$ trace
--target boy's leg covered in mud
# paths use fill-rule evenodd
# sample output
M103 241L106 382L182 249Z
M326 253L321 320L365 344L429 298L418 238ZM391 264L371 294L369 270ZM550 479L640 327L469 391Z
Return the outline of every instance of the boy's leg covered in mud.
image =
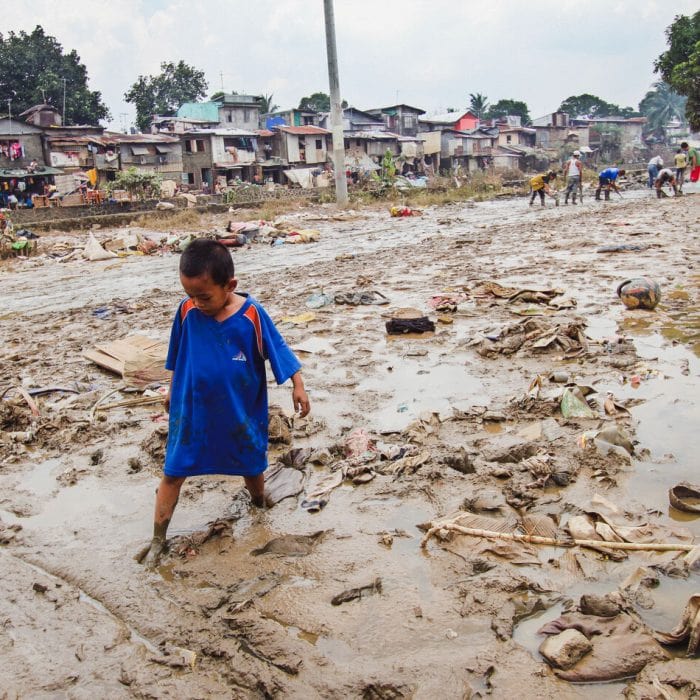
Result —
M150 546L143 559L144 564L148 569L157 566L166 547L166 540L167 530L179 498L180 491L186 477L172 477L164 475L158 488L156 494L153 537Z

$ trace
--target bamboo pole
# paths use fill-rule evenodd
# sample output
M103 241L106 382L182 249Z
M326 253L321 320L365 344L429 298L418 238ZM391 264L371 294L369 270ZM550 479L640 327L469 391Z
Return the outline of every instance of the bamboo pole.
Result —
M673 543L644 543L622 542L610 542L602 540L591 540L583 539L559 540L552 538L534 535L523 535L515 533L508 533L461 526L454 522L445 522L431 527L421 541L421 547L425 548L430 538L437 532L441 530L451 530L468 536L500 539L535 544L569 548L573 546L593 547L637 551L683 551L688 552L694 549L696 545Z

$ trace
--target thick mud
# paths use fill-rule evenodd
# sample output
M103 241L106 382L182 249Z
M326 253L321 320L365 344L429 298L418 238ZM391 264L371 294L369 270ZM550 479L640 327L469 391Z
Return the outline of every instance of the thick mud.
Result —
M167 423L158 404L95 411L95 403L123 382L81 356L91 346L139 332L166 342L180 291L176 254L61 263L50 255L54 243L78 244L87 234L44 236L39 257L2 263L2 309L0 321L0 510L2 697L305 697L419 698L520 697L691 697L700 687L696 666L685 664L681 645L640 673L613 682L574 684L561 679L539 653L540 627L576 607L581 595L626 591L626 611L638 625L670 632L691 596L698 593L698 574L679 552L630 551L620 556L597 550L543 546L442 533L421 547L426 525L460 514L480 519L478 527L513 531L518 524L562 533L575 515L599 513L628 527L645 526L646 540L694 544L700 535L700 517L671 508L667 489L681 481L698 482L700 375L699 238L697 195L661 200L630 191L623 200L539 209L517 200L433 207L418 217L391 219L387 207L337 214L332 207L313 207L282 218L298 227L320 230L319 243L271 246L261 242L233 251L240 288L262 301L302 360L313 411L307 420L292 419L291 391L270 384L270 402L281 406L291 442L271 444L270 466L283 459L301 472L302 491L263 512L250 508L238 479L206 478L186 483L169 532L171 549L158 570L149 573L133 557L150 540L152 511ZM643 274L659 281L662 303L652 311L627 311L614 294L618 283ZM384 322L399 307L414 307L437 322L434 333L388 336ZM329 304L311 311L305 304L310 295L375 290L389 298L387 305ZM588 418L565 417L559 407L564 386L551 377L594 389ZM631 457L621 446L610 452L590 431L617 425L634 443ZM487 281L518 290L561 290L548 304L529 295L508 301ZM317 513L301 507L303 499L343 468ZM203 218L200 231L223 230L230 216ZM431 298L455 294L456 310L434 310ZM639 248L621 252L596 252L617 244ZM314 317L302 324L282 320L310 312ZM17 387L32 393L38 416ZM140 395L116 393L109 402ZM101 240L118 232L99 230ZM652 580L652 588L629 583ZM606 397L618 405L605 411Z

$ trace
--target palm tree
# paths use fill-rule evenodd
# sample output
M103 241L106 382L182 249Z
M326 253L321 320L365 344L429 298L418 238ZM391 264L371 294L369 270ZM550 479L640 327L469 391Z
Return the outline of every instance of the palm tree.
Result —
M470 101L469 110L479 118L489 109L488 98L480 93L475 94L471 93L469 95Z
M279 105L273 103L273 95L272 93L268 95L264 94L260 96L262 99L260 108L261 110L261 114L267 114L273 112L278 109Z
M665 137L665 127L672 121L677 120L685 124L685 105L688 98L675 93L668 83L659 81L653 84L653 89L647 92L639 105L639 112L648 119L645 131L661 137Z

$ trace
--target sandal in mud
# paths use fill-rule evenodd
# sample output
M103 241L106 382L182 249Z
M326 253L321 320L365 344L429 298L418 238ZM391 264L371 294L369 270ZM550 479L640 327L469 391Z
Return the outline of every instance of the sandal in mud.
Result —
M335 304L362 305L383 305L389 303L389 299L385 295L375 290L373 291L339 293L334 296Z
M384 295L380 292L375 290L371 291L360 293L360 303L364 305L372 304L377 305L383 305L389 303L389 299Z

